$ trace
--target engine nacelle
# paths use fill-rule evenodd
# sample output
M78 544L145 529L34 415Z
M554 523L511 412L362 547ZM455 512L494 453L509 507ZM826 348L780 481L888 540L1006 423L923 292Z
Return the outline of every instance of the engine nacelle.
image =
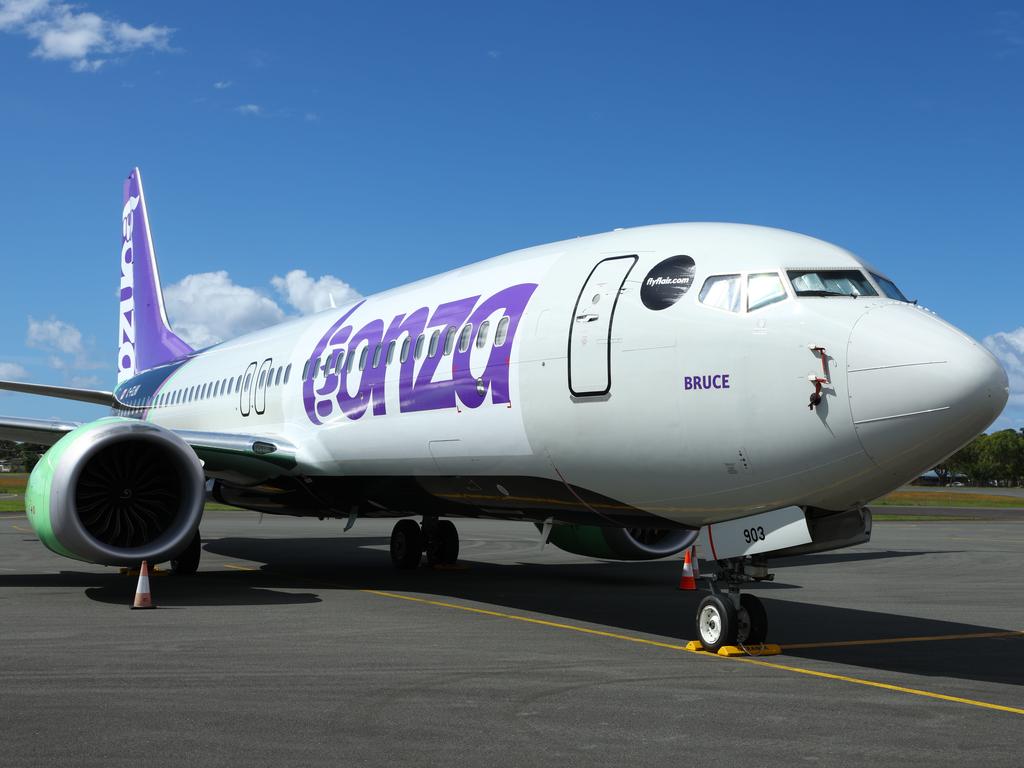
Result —
M144 559L155 563L175 558L190 543L199 525L205 500L205 474L193 449L176 434L164 428L134 419L103 418L72 430L46 452L31 473L25 497L28 520L45 546L57 554L88 562L106 565L136 565Z
M617 528L573 524L569 525L556 525L552 529L549 541L560 549L575 554L596 558L622 560L651 560L677 554L693 544L698 534L698 530L680 529L631 528Z

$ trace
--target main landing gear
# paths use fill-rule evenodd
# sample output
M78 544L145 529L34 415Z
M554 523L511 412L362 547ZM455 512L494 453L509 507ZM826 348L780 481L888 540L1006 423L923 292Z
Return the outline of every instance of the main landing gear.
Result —
M750 593L740 594L741 585L756 581L773 580L774 575L768 573L766 561L748 557L718 561L719 573L700 577L708 586L710 593L701 600L696 613L695 626L697 636L705 649L716 652L724 646L735 645L741 647L763 645L766 641L768 625L766 611L760 599Z
M179 554L177 558L170 560L170 570L176 575L180 575L184 576L193 575L197 572L202 552L202 547L201 536L197 529L192 539L184 551Z
M456 527L451 521L432 517L425 517L422 526L411 519L399 520L394 527L391 535L390 546L391 558L395 567L401 569L414 569L418 567L425 552L428 565L451 565L457 562L459 551L459 537Z

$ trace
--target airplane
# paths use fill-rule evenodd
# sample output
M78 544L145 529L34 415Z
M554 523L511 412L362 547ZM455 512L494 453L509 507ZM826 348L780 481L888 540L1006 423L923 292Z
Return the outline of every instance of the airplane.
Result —
M1007 374L984 346L904 295L887 275L847 250L812 237L769 227L726 223L677 223L622 229L511 252L196 351L173 332L164 304L141 174L136 167L124 182L116 388L112 392L5 381L0 388L109 406L112 415L86 423L0 417L0 438L51 445L31 474L26 493L26 515L42 543L56 554L100 565L170 562L174 573L194 574L201 558L200 522L206 498L267 514L346 519L346 530L360 518L398 518L390 538L390 557L397 568L455 563L460 546L453 518L477 517L533 522L546 542L569 552L601 559L646 560L699 550L714 566L693 623L705 648L765 642L768 621L762 602L741 587L770 578L769 559L852 546L871 538L870 501L906 483L964 445L993 422L1009 399Z

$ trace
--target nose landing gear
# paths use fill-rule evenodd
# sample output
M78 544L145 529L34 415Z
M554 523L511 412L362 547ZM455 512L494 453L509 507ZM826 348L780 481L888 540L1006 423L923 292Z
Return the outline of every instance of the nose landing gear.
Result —
M749 557L718 561L719 573L699 576L699 580L705 583L710 593L703 598L698 606L695 618L695 632L705 650L717 652L730 646L737 646L743 651L756 645L756 655L764 654L768 627L767 614L762 601L754 595L740 592L741 585L755 581L772 580L774 576L768 573L766 564Z

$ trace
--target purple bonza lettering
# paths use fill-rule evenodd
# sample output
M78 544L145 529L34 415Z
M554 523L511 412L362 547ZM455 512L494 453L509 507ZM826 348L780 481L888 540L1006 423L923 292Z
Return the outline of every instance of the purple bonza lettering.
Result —
M350 329L343 328L345 321L366 301L361 301L351 308L335 322L331 326L314 348L311 358L318 360L332 342L336 343L335 336L347 336L346 329L350 334ZM322 424L321 418L318 414L318 395L326 394L325 390L328 384L326 380L320 392L314 392L315 375L308 375L303 382L303 401L305 410L309 419L315 424ZM330 414L332 408L326 408L325 416Z
M351 420L362 418L371 402L373 416L386 414L385 380L388 373L387 348L393 342L399 350L404 337L408 337L410 348L405 361L398 366L399 410L403 412L453 408L459 401L468 408L477 408L485 401L488 390L494 404L509 404L509 353L522 315L537 286L531 282L508 287L479 302L479 295L442 304L430 315L428 308L422 307L407 315L396 315L385 332L383 321L376 319L365 323L357 333L352 333L353 326L345 324L362 302L333 323L314 348L311 358L318 360L327 352L324 364L330 366L318 387L316 374L309 376L303 384L304 407L311 423L320 424L338 408ZM446 380L434 380L447 332L456 333L468 321L478 334L481 322L499 313L509 319L505 342L501 347L489 345L487 361L480 377L474 377L470 358L476 342L475 335L466 351L454 350L452 362L453 376ZM412 348L417 337L432 328L440 332L437 354L423 358L418 374ZM360 354L364 345L368 351L364 371L346 361L339 373L335 371L338 350L344 347L347 355ZM378 365L372 365L378 343L381 349ZM492 325L502 318L494 317Z
M434 373L442 357L447 335L458 331L480 297L476 296L443 304L437 308L426 328L440 328L437 353L433 356L427 356L424 360L414 385L414 395L407 403L403 402L401 408L402 412L450 408L456 406L454 380L434 381Z

